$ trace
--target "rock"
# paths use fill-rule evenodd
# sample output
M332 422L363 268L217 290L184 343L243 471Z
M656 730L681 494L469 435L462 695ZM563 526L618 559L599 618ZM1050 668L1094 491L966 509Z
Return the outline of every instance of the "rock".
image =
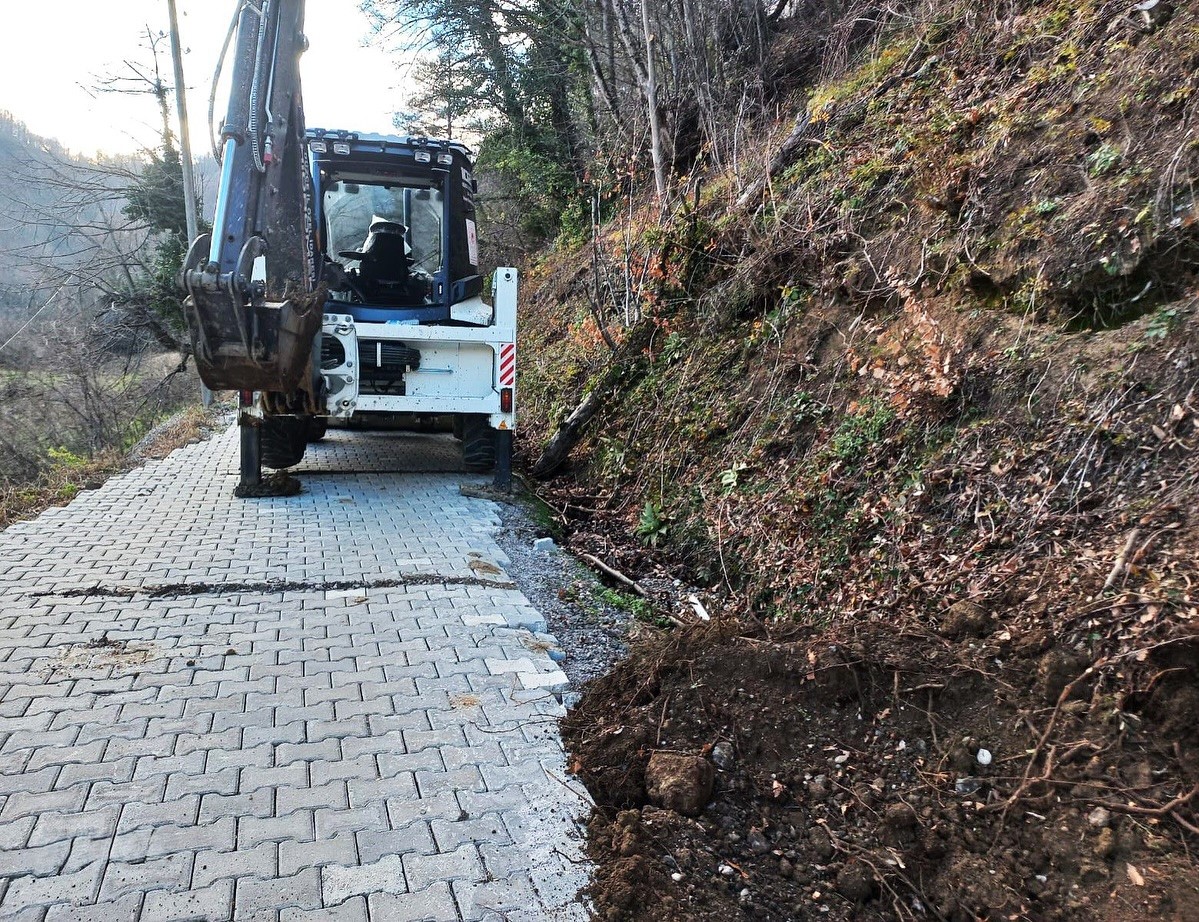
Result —
M542 553L551 553L556 551L557 547L552 537L545 537L535 539L533 548L535 552Z
M655 752L650 758L646 771L647 794L651 802L666 809L690 816L698 815L710 800L713 791L714 775L712 764L703 757L663 752Z
M811 829L809 836L813 849L819 859L824 860L830 859L835 851L831 839L827 830L819 825Z
M727 877L731 877L736 874L736 870L728 864L720 864L717 871L723 876Z
M781 875L785 877L789 877L793 874L795 869L793 863L784 857L779 860L779 870Z
M969 600L962 600L952 604L941 621L941 633L949 638L956 639L967 637L981 637L986 633L990 621L989 614L985 608L977 603Z
M751 829L746 839L746 843L751 850L756 854L764 854L772 849L772 846L761 831L755 827Z
M1092 827L1101 828L1105 828L1110 825L1111 819L1110 811L1103 807L1099 806L1092 810L1088 816L1088 822Z
M967 776L958 779L955 783L955 793L964 796L969 796L978 792L982 788L982 783L979 779Z
M720 741L714 745L711 754L712 760L718 769L729 772L735 763L735 757L733 746L728 741Z
M857 903L862 903L872 898L877 892L877 884L872 870L862 862L854 860L847 863L839 872L836 879L835 887L838 892L847 899Z
M823 775L819 775L807 783L807 789L812 798L817 799L822 799L828 795L827 777Z
M993 760L992 752L984 748L980 748L976 755L976 759L979 765L984 767L990 765Z

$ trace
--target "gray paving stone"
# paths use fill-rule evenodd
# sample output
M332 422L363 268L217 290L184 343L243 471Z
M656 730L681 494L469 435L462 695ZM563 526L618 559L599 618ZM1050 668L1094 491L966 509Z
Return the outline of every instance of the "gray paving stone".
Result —
M337 906L313 910L304 910L292 908L284 909L280 915L280 922L369 922L368 905L364 897L359 896L351 899Z
M60 903L78 905L95 902L106 868L105 862L98 861L73 873L38 877L25 876L14 879L5 891L3 906L4 911L24 909L31 906L42 906L47 907Z
M186 888L191 878L193 855L189 852L182 852L159 858L136 862L112 861L105 870L99 895L101 899L112 900L133 893L143 893L154 888L165 888L175 890Z
M459 494L456 450L448 437L335 433L309 452L304 494L287 500L235 501L236 431L119 477L65 506L0 534L0 920L243 919L399 922L409 919L542 919L585 919L573 896L587 869L561 857L579 855L576 824L588 806L562 788L562 749L554 728L559 670L516 626L541 627L539 615L517 591L448 583L348 590L326 587L329 581L394 579L406 573L470 579L469 554L505 563L490 536L500 525L492 505ZM105 636L151 651L149 660L130 668L96 659L50 673L61 652ZM105 589L176 584L197 587L196 595L104 597ZM306 581L312 589L256 592L245 584L274 580ZM471 724L515 728L507 735L481 734ZM94 594L85 599L53 595L85 586ZM349 461L361 473L330 476ZM402 474L397 445L413 470ZM539 903L528 890L550 894Z
M454 851L432 855L408 854L403 857L404 870L412 892L418 892L440 881L455 880L482 881L486 874L476 846L472 843L460 847Z
M57 874L67 860L70 852L71 842L59 842L39 847L26 847L6 851L0 864L0 880L7 878L19 878L24 876L45 877Z
M445 882L439 882L422 891L405 894L376 893L368 897L371 919L385 919L389 922L457 922L461 918L450 885Z
M223 922L232 918L234 882L230 880L223 880L206 887L177 892L158 890L147 892L141 917L147 920L175 920L179 922L195 920L199 922Z
M66 904L60 904L50 907L45 917L45 922L141 922L143 915L141 910L143 894L136 893L114 901L105 901L85 906ZM147 915L146 919L155 918Z
M114 834L121 808L116 805L80 813L45 812L39 815L28 844L32 846L37 846L78 837L95 839L110 838Z
M284 876L290 875L304 869L329 865L337 865L347 867L355 866L359 863L358 849L354 836L350 834L342 834L308 843L292 841L280 842L278 855L279 873Z
M315 836L313 811L299 810L284 816L261 818L250 816L243 817L238 823L237 832L237 843L239 848L250 848L264 842L312 842Z
M277 847L272 843L265 843L256 847L229 852L202 851L195 853L192 886L202 888L206 887L217 881L239 878L272 879L277 875Z
M253 919L260 916L264 911L275 912L288 908L310 910L322 908L320 871L316 868L303 870L292 876L281 876L271 879L240 878L236 883L234 919Z

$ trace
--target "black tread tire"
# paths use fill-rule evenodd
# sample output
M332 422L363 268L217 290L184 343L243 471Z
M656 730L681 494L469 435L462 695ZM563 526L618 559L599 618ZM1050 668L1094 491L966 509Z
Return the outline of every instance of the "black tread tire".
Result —
M490 427L488 416L479 414L471 414L463 417L462 455L464 467L471 472L488 472L494 467L496 459L496 432Z
M296 465L302 460L307 444L308 419L298 417L282 417L268 416L263 419L261 429L261 460L264 465L273 469L279 470Z
M306 421L306 442L313 443L321 441L326 435L328 427L328 419L324 417L312 417L308 417Z

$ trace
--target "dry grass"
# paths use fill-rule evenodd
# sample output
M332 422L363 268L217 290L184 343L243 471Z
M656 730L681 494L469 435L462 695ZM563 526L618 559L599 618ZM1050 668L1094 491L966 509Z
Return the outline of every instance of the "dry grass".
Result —
M218 405L210 409L190 405L156 428L129 453L109 449L90 458L80 458L65 452L33 482L19 485L0 485L0 530L16 522L34 518L49 507L68 505L81 491L97 489L111 477L127 472L148 460L162 459L177 449L210 436L216 427L224 408Z

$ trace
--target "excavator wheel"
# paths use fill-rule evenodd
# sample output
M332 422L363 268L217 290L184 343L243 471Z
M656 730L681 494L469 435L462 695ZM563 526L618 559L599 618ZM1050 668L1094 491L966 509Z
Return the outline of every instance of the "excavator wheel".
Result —
M472 472L488 472L494 467L496 459L496 432L489 425L488 416L479 414L471 414L463 417L462 456L465 469Z
M320 441L325 437L328 427L328 420L324 417L308 417L306 420L306 439L307 443L315 443Z
M265 466L278 470L294 466L300 462L304 454L308 440L308 420L300 417L267 416L262 420L261 433L261 459Z

